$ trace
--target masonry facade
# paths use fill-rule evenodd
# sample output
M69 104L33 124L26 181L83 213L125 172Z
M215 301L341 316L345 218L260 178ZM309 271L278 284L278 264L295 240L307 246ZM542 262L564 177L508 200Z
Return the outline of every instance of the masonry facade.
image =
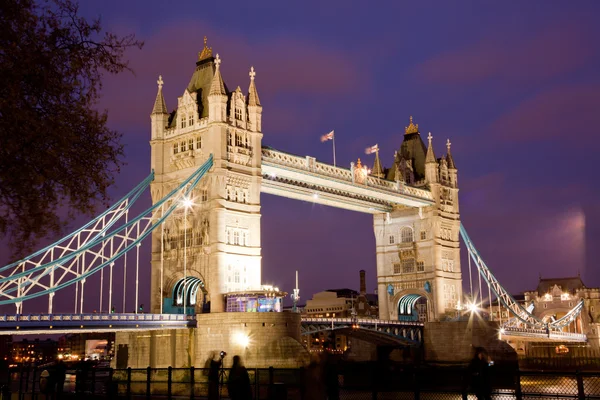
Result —
M396 207L391 213L374 215L374 230L376 242L379 307L380 319L435 320L456 314L456 307L462 298L462 290L459 239L460 220L458 194L457 170L450 151L450 141L447 142L447 154L439 158L435 158L431 133L426 147L421 137L418 125L414 124L411 117L409 126L405 128L404 138L399 150L395 151L393 167L386 169L382 168L378 152L372 171L373 175L395 181L400 184L430 189L435 203L422 208Z
M204 49L199 54L190 82L178 99L176 109L169 113L162 92L163 80L159 78L157 95L151 117L151 163L156 177L151 187L152 201L156 203L177 186L213 155L213 166L191 195L191 205L179 207L161 229L155 229L152 238L151 306L152 312L183 312L183 298L187 304L187 314L224 311L223 292L260 288L261 280L260 210L262 110L255 83L255 69L250 69L248 94L244 95L240 87L231 92L225 84L220 71L221 60L218 54L214 56L205 39ZM196 291L182 297L178 291L184 276L196 278Z

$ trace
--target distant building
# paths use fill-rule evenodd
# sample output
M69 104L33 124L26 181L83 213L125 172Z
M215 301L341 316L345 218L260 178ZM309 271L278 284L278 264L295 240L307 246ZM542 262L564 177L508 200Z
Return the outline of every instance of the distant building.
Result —
M3 360L8 361L12 359L11 355L12 341L12 336L8 335L0 335L0 359Z
M378 318L377 294L370 294L366 293L365 275L365 270L360 270L360 291L346 288L340 289L331 289L314 294L312 299L307 300L306 305L302 314L307 317L320 318ZM351 344L346 335L340 335L330 331L316 333L304 338L304 344L310 351L321 351L325 348L336 351L341 352L345 351Z
M545 322L557 320L564 316L582 300L584 301L583 308L578 317L572 322L563 328L564 332L582 333L587 336L589 346L593 349L600 350L600 288L587 288L579 276L575 277L540 279L535 290L528 291L512 297L525 308L529 308L534 316ZM512 314L504 307L499 307L496 299L493 303L491 314L493 319L503 324L513 318ZM528 353L528 343L516 341L514 342L508 341L520 354ZM490 312L489 308L483 311Z
M21 341L13 342L12 347L12 361L19 363L44 363L56 360L58 343L55 341L48 339L41 341L38 339L32 340L24 339Z

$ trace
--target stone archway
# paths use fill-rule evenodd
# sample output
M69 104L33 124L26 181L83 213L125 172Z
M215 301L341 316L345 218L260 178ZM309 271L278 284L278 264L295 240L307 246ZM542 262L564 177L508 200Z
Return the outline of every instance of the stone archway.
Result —
M202 313L210 304L205 281L201 275L194 273L184 278L183 276L176 276L171 279L168 286L170 290L164 292L163 313L184 314L191 314Z
M433 302L430 294L424 290L414 289L408 289L395 294L392 299L392 303L394 306L394 314L391 316L395 319L407 321L417 321L424 322L433 320L435 315Z

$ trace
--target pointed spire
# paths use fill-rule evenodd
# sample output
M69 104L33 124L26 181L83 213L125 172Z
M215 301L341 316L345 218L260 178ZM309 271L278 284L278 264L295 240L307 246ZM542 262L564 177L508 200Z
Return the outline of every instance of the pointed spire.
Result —
M207 38L208 37L204 36L204 45L203 49L198 55L198 61L201 61L208 58L212 57L212 48L207 46Z
M384 176L383 169L380 160L379 156L379 152L378 149L375 153L375 159L371 174L372 175L376 177L381 178Z
M220 66L221 60L218 53L214 61L215 67L215 71L209 93L209 95L226 95L223 82L220 71Z
M432 137L431 132L429 132L428 139L428 146L426 156L426 163L436 163L436 160L432 144Z
M168 114L166 103L163 96L162 91L162 87L164 83L163 79L162 81L162 76L159 75L159 79L157 81L158 86L158 90L153 109L152 114Z
M418 133L419 133L418 124L414 124L413 122L413 118L414 117L410 116L410 122L408 126L406 127L405 128L405 134Z
M253 66L252 66L249 73L250 79L250 85L248 93L248 105L251 106L261 106L261 105L255 84L255 79L256 73Z
M451 143L449 139L447 139L447 154L446 158L449 170L450 169L456 169L456 167L452 156L450 151Z

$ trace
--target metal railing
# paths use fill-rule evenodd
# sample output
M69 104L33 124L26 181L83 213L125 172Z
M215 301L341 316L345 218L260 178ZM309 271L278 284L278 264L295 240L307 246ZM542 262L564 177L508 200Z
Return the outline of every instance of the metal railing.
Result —
M328 393L329 398L351 399L476 399L471 389L470 375L467 368L437 368L385 367L381 364L355 365L322 364L300 369L247 369L254 399L311 399L315 391L321 390ZM104 398L143 399L202 399L208 397L209 383L209 370L205 368L155 368L142 369L113 369L91 368L68 370L63 388L64 397L81 394ZM492 399L546 399L550 398L571 399L600 399L600 373L525 371L499 369L491 374ZM56 384L53 380L53 371L47 367L28 369L24 368L11 374L10 390L21 397L56 391ZM221 369L216 384L220 399L229 399L227 386L229 375L229 369Z

